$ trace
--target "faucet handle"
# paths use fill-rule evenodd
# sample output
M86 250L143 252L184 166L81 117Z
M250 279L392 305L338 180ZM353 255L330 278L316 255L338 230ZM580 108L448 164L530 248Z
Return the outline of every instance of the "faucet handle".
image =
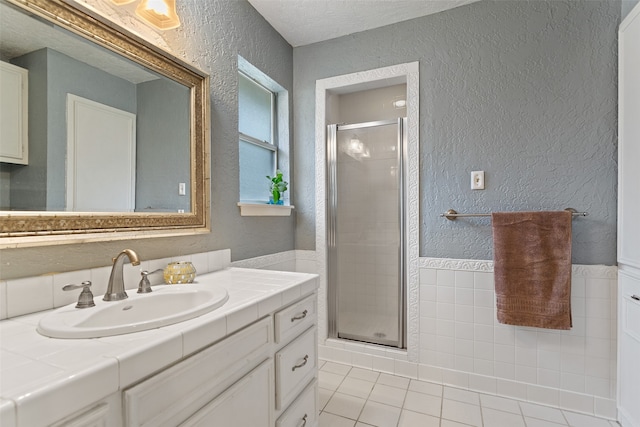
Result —
M148 293L152 292L152 290L150 282L148 278L149 275L152 274L163 271L163 269L161 268L150 272L146 270L143 270L140 272L142 277L141 278L138 288L137 293Z
M76 308L87 308L95 306L93 299L93 295L89 288L92 285L91 281L85 281L78 285L72 284L68 284L63 287L63 291L69 291L78 289L82 289L82 292L80 293Z

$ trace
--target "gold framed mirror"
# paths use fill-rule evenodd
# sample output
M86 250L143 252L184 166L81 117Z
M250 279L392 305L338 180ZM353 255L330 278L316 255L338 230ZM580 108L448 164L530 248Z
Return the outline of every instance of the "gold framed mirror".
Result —
M70 125L72 112L71 100L94 97L90 91L81 94L66 92L66 123L53 125L43 132L32 125L32 104L38 106L31 97L38 85L29 88L29 161L21 164L0 163L0 202L0 248L125 239L209 232L209 204L209 76L92 12L60 0L0 0L4 17L16 12L46 27L48 31L65 32L71 43L91 43L87 49L100 50L108 57L101 62L91 63L94 54L80 53L84 48L72 47L64 54L49 46L43 47L49 57L64 57L91 69L91 78L105 70L100 64L116 64L122 59L130 64L124 66L147 74L156 86L177 88L184 100L174 102L169 91L164 89L147 96L147 104L163 106L163 116L155 110L150 112L141 107L141 88L135 100L138 122L132 125L131 138L134 142L122 156L116 153L114 162L106 162L105 172L97 173L95 169L107 155L100 153L86 164L76 160L82 150L71 148L70 135L82 134L76 125ZM84 183L79 166L70 173L73 164L84 165L90 175L105 175L103 181L97 181L85 191L96 201L95 207L87 208L77 202L81 195L70 196L71 188L79 194L78 183ZM112 192L125 194L130 203L124 207L111 209L116 204L105 186L123 175L112 171L122 164L131 164L134 171L120 188L116 186ZM36 169L39 157L47 157L44 169L48 175L43 184L12 176L26 176L25 171ZM60 147L39 148L38 133L51 134L54 126L66 130L66 137L52 138ZM97 126L78 113L78 122L98 136L105 134L99 129L112 129L111 121L104 126ZM173 130L162 124L175 119L180 116L185 128L163 142L163 135ZM50 107L45 121L42 115L33 118L38 127L56 113L65 117L64 106ZM5 52L0 52L0 60L7 63L9 56ZM106 86L103 82L84 85L93 88ZM141 137L143 128L152 137L145 139ZM3 48L11 44L3 34ZM65 69L60 74L67 77L74 74ZM55 157L63 157L57 165L51 163ZM112 140L107 136L105 145L111 146ZM154 155L142 155L143 148ZM47 154L38 156L38 148ZM24 62L24 52L19 52L20 58ZM165 201L162 194L172 194ZM47 34L48 41L55 38ZM114 99L118 92L112 90ZM45 201L36 203L38 197Z

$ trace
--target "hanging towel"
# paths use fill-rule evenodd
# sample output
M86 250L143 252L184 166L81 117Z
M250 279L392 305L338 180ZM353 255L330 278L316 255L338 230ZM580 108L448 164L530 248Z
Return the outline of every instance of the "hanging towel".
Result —
M499 323L553 329L570 329L572 325L570 300L571 296L571 230L572 214L568 211L555 211L553 212L497 212L492 214L492 226L493 230L495 289L497 301L497 315Z

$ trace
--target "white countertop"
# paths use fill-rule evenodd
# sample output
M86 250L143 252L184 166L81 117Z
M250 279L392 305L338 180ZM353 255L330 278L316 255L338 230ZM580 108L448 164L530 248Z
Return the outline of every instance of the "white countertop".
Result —
M317 287L316 275L311 274L237 268L228 268L223 270L198 276L195 282L225 287L230 299L219 309L193 319L165 327L123 335L91 339L58 339L42 336L35 330L39 321L49 310L0 321L0 425L7 427L15 425L26 426L36 425L43 419L54 421L127 387L154 373L215 342L268 314L314 291Z

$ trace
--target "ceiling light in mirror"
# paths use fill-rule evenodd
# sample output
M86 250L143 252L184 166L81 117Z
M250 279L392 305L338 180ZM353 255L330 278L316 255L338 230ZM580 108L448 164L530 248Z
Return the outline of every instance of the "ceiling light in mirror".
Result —
M143 0L136 9L136 14L153 26L161 30L166 30L176 28L181 25L176 10L175 0Z
M393 101L392 105L393 103L394 108L398 109L401 108L405 108L406 106L406 100L404 99L399 99L394 101Z

